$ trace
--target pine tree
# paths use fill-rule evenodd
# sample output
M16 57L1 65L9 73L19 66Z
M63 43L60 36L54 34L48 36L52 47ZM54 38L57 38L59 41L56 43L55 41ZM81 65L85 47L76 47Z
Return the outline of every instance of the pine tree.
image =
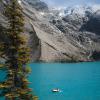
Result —
M23 36L24 30L24 21L23 10L20 5L19 6L18 0L9 0L9 2L5 5L4 10L4 16L5 16L8 23L7 28L7 32L6 34L9 39L9 42L5 42L1 43L2 47L1 50L6 58L6 63L5 63L7 71L7 80L0 85L0 87L4 89L4 91L3 92L6 98L6 100L36 100L37 98L38 97L33 97L32 93L31 93L32 91L28 86L29 83L27 79L28 73L30 72L30 68L26 67L26 64L29 62L30 58L30 50L27 46L27 39L24 34Z

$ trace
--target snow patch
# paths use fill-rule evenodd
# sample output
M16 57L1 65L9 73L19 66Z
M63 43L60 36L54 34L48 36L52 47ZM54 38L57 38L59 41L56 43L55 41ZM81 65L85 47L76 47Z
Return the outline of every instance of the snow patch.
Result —
M40 12L40 16L41 14L42 16L46 14L44 12Z
M90 12L91 14L96 12L96 11L100 10L100 4L97 4L93 5L84 5L86 6L80 5L76 5L72 7L66 7L68 8L63 7L59 7L55 8L57 7L50 9L52 13L58 15L60 17L62 17L73 14L77 14L84 17L86 13L86 12Z
M18 3L21 4L21 0L18 0Z

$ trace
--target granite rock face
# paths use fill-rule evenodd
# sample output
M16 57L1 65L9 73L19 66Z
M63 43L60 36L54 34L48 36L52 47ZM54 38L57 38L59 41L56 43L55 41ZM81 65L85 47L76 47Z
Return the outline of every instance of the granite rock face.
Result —
M53 62L57 61L58 62L86 61L91 61L100 60L100 10L97 9L95 12L92 7L85 7L87 8L81 7L80 9L82 10L82 14L78 12L78 8L70 8L59 10L52 9L54 10L49 9L47 5L39 0L23 0L21 3L22 8L23 6L23 11L25 18L25 33L23 33L27 35L29 41L28 44L32 49L32 61L36 61ZM3 16L1 12L0 20L1 26L5 26L4 18L2 16Z

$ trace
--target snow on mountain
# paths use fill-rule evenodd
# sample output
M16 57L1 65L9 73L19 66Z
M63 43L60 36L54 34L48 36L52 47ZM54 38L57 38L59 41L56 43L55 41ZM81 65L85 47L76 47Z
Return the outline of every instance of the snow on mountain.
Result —
M31 59L33 61L44 61L48 62L63 61L89 61L100 60L100 6L98 5L80 6L76 6L64 8L58 8L48 9L48 6L44 3L39 0L22 0L22 4L20 0L19 3L23 6L23 10L25 18L25 32L29 41L28 45L30 46L32 50L31 55L32 56ZM7 27L6 26L5 19L2 14L2 3L0 6L0 25ZM5 40L6 38L3 34L0 38ZM4 3L9 0L3 0ZM2 28L1 26L0 35L1 33Z
M86 6L80 5L76 5L72 7L66 7L68 8L62 7L64 8L58 7L60 8L54 8L50 9L50 11L60 17L62 17L73 14L77 14L84 17L87 13L88 12L92 14L96 12L98 10L100 10L100 5L92 5Z
M18 3L21 4L21 0L18 0Z

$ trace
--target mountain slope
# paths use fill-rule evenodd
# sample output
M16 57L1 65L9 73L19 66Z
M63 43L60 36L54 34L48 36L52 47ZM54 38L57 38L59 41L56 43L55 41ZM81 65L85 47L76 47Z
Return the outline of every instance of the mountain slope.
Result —
M99 33L100 31L99 26L100 22L99 11L93 12L93 11L84 9L84 15L82 12L82 16L76 11L74 11L74 8L70 9L67 8L64 12L63 16L61 16L60 11L56 10L56 11L48 9L47 5L39 0L33 0L35 1L29 0L24 0L20 3L23 8L23 12L25 17L25 33L27 36L29 40L29 45L32 49L32 61L35 61L40 60L48 62L61 61L85 61L100 60L100 51L100 46L99 48L100 42L100 38ZM6 24L4 23L4 19L1 15L0 17L0 22ZM96 25L94 24L99 24L93 29L91 25ZM91 21L93 21L93 24L91 24ZM1 6L0 10L2 8ZM71 13L68 12L71 11ZM42 10L41 8L42 6Z

